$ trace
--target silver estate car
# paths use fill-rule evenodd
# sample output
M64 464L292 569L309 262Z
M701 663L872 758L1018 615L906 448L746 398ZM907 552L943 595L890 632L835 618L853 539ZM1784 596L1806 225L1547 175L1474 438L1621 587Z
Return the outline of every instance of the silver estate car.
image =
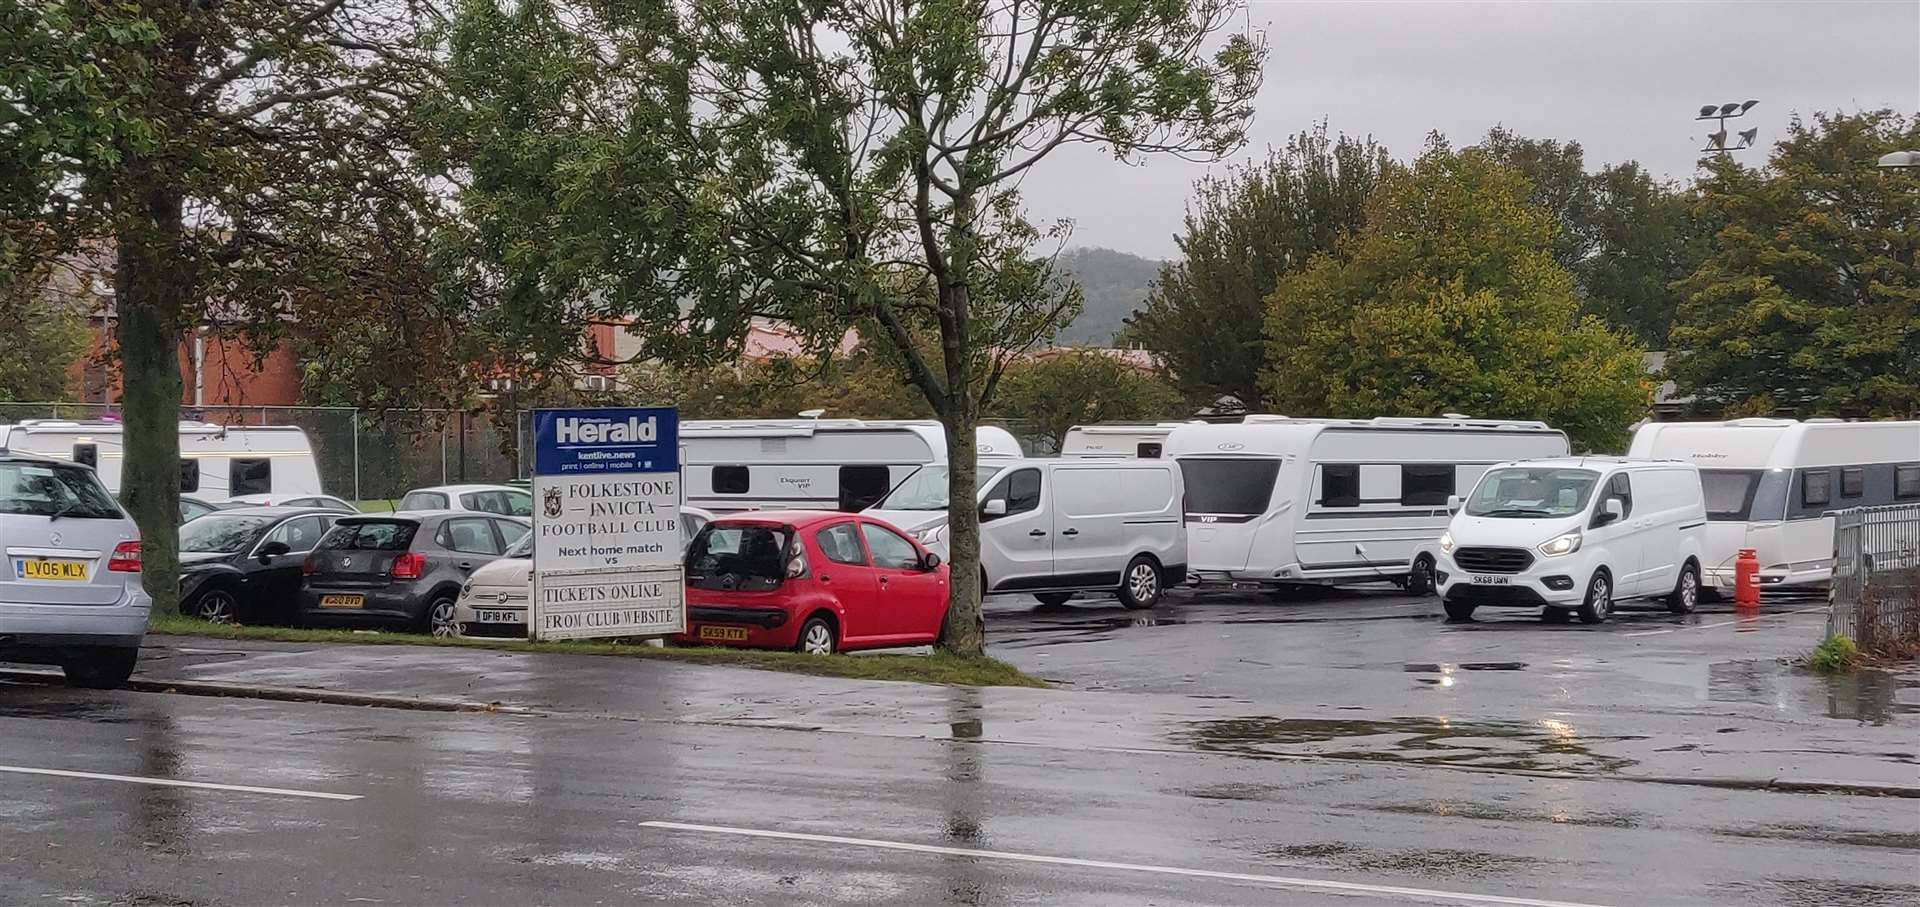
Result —
M0 450L0 547L6 559L0 574L0 660L59 665L72 685L106 689L124 682L133 670L151 607L143 586L137 528L90 468L82 465Z

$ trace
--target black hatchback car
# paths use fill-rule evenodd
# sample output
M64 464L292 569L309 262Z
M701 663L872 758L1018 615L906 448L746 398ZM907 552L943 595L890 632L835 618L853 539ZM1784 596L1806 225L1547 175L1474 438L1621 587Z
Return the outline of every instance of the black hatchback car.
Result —
M531 530L528 519L472 512L402 512L398 513L340 518L305 561L306 587L303 596L303 619L310 624L396 624L440 636L457 635L456 602L470 572L495 559Z
M265 507L216 510L180 525L180 600L183 613L216 623L245 622L291 622L299 613L304 559L342 514L311 508Z

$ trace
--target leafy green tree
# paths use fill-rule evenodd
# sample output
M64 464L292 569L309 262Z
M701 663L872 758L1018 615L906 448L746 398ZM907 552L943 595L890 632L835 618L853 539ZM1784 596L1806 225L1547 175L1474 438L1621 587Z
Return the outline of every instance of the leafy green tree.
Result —
M1305 266L1315 253L1330 251L1340 236L1362 225L1366 200L1384 171L1392 166L1386 150L1367 138L1329 137L1324 123L1292 137L1284 149L1271 151L1266 159L1198 182L1178 242L1182 257L1164 266L1143 307L1134 313L1122 339L1158 354L1183 394L1206 403L1229 394L1256 411L1265 405L1260 375L1265 362L1262 328L1265 300L1282 277Z
M1053 234L1022 218L1017 185L1063 143L1088 143L1127 158L1160 152L1215 157L1241 144L1265 51L1255 36L1230 32L1242 9L1238 0L698 0L676 5L525 0L510 10L472 0L453 28L449 120L470 139L448 161L464 175L463 207L501 254L485 260L484 283L532 326L596 310L638 315L652 352L668 360L714 355L757 314L779 318L826 345L860 322L899 358L901 379L919 391L946 429L953 463L953 575L946 644L962 654L982 651L973 433L1009 362L1054 334L1079 308L1077 291L1060 289L1050 260L1032 252ZM938 338L930 352L916 345L920 335Z
M794 418L803 410L824 409L828 417L883 419L931 417L930 409L922 394L901 382L898 366L883 354L863 347L848 356L822 359L780 357L764 361L748 361L690 368L656 360L630 365L623 371L624 396L653 404L678 406L683 418Z
M1072 425L1109 421L1138 421L1182 418L1187 413L1182 396L1157 376L1145 373L1102 350L1090 348L1073 348L1015 364L1008 369L993 414L998 418L1025 421L1057 446Z
M13 290L0 285L0 337L7 337L7 352L0 356L0 402L67 401L72 395L70 368L86 356L92 337L84 312L65 300L40 294L36 282L23 282Z
M1542 419L1568 432L1578 449L1618 449L1651 400L1651 385L1641 370L1640 353L1625 337L1581 312L1572 278L1549 252L1554 226L1550 213L1530 201L1531 182L1476 148L1455 152L1436 142L1409 170L1390 172L1369 201L1365 227L1341 244L1336 254L1319 256L1301 272L1283 279L1269 300L1267 394L1279 411L1341 417L1389 415L1428 416L1458 411L1481 417Z
M1796 119L1763 168L1747 168L1726 155L1706 161L1708 172L1697 188L1700 218L1718 225L1705 260L1680 286L1686 297L1673 331L1674 349L1668 368L1683 394L1697 395L1702 410L1746 413L1782 410L1806 416L1886 417L1920 415L1920 275L1914 260L1920 241L1920 181L1912 172L1877 169L1879 155L1920 146L1920 120L1886 111L1856 114L1816 114L1810 122Z

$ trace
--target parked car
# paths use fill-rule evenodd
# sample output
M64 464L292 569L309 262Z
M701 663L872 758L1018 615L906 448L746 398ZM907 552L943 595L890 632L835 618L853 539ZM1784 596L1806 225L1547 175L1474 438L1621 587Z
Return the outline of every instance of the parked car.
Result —
M1488 469L1465 502L1453 498L1448 507L1457 511L1439 540L1435 577L1449 619L1466 620L1483 606L1541 608L1544 620L1564 622L1572 611L1585 623L1605 622L1619 600L1662 597L1673 613L1691 613L1699 599L1707 520L1699 469L1682 462L1570 457L1505 463Z
M686 559L688 627L677 641L795 650L815 654L861 649L931 644L939 639L947 607L949 572L939 557L887 523L864 515L827 511L748 512L715 518L694 538Z
M457 605L456 619L461 635L521 638L527 637L527 610L532 589L532 536L528 535L509 549L500 559L476 569L462 591ZM683 544L688 543L715 515L701 508L681 507L680 527Z
M123 683L133 671L152 605L141 583L141 554L136 527L90 467L0 449L0 541L8 561L0 575L0 660L58 665L72 685L107 689Z
M182 495L179 499L179 522L183 524L223 508L219 506L196 498Z
M525 519L467 512L398 513L340 518L305 561L306 586L302 596L303 620L313 624L398 624L443 637L457 634L455 611L460 590L472 572L495 560L529 533L530 523Z
M532 494L526 489L500 485L449 485L415 489L407 492L395 509L399 511L470 511L522 517L532 517Z
M338 497L327 495L289 495L258 494L235 497L230 500L232 504L244 506L270 506L308 508L327 510L332 512L359 513L359 509L351 503Z
M309 508L277 507L244 507L219 510L180 527L180 598L182 613L215 623L250 622L291 622L298 617L305 557L341 516L337 511Z

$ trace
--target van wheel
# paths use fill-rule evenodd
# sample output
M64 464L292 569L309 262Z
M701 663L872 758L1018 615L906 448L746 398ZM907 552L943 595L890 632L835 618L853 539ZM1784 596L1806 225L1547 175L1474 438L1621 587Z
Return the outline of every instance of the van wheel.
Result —
M1450 601L1444 601L1443 606L1449 622L1471 622L1477 606L1470 602Z
M204 592L196 598L188 611L189 615L212 624L233 624L236 619L237 602L232 593L223 588L214 588Z
M796 646L796 651L804 654L819 655L832 655L836 650L836 641L832 626L826 619L816 616L809 619L802 627Z
M133 672L138 656L138 649L130 647L104 647L90 650L66 661L61 665L67 683L72 686L89 689L114 689L125 683Z
M1590 581L1584 602L1576 611L1582 623L1597 624L1604 622L1611 614L1613 603L1613 593L1609 574L1604 570L1597 570Z
M1043 605L1050 606L1059 606L1063 605L1074 597L1075 593L1069 592L1054 592L1050 593L1036 593L1034 597Z
M1701 589L1699 570L1697 565L1690 561L1684 564L1675 589L1670 595L1667 602L1668 610L1675 614L1689 614L1695 610L1699 600Z
M1162 582L1158 565L1149 557L1142 555L1136 557L1130 562L1122 576L1122 583L1118 591L1119 600L1124 607L1135 610L1152 608L1160 599L1162 592Z
M1430 557L1423 555L1416 559L1405 581L1405 590L1410 596L1425 596L1433 594L1435 590L1434 563Z

